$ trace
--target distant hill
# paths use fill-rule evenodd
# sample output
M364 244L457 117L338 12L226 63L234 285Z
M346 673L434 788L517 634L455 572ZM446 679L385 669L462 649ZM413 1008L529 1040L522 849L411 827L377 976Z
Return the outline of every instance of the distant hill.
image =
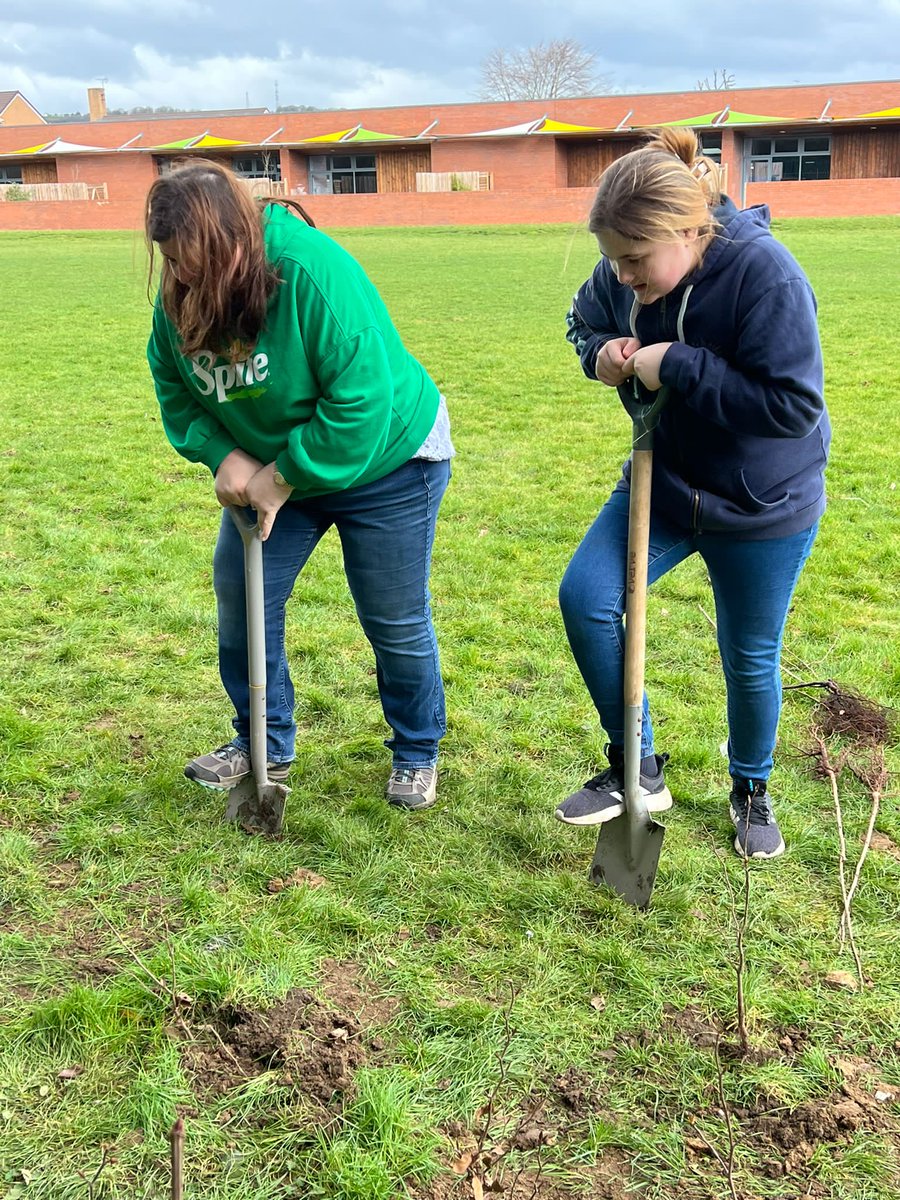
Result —
M121 109L110 109L103 120L139 118L152 119L162 119L172 116L188 115L192 116L215 115L240 115L262 115L273 111L267 107L223 110L191 110L166 106L153 107L147 106L139 106L129 110ZM53 124L76 123L87 123L90 119L90 114L86 112L75 112L71 113L44 113L45 121ZM301 105L281 105L274 112L281 113L303 113L325 111L315 106Z

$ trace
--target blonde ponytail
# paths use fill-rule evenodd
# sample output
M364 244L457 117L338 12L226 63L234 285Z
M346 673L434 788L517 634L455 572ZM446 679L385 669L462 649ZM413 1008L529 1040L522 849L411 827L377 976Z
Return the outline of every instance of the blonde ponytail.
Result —
M663 242L676 240L683 231L696 229L702 237L713 233L717 225L711 210L720 200L722 175L719 165L701 153L696 135L691 128L674 127L659 130L644 146L616 160L604 172L590 213L589 228L594 234L606 228L630 239Z

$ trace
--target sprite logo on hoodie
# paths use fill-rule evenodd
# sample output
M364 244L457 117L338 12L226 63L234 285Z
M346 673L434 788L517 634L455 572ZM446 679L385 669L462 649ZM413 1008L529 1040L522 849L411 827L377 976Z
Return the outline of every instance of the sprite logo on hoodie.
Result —
M253 399L263 394L265 388L252 386L266 380L269 373L269 363L267 354L257 353L237 362L216 364L217 356L203 350L191 359L197 389L205 396L215 395L218 403L222 404L241 399Z

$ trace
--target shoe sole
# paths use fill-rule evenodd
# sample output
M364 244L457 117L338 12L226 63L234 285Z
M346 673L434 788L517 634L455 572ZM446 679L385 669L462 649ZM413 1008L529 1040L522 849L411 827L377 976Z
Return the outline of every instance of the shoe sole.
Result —
M779 857L785 853L786 846L782 837L779 846L772 851L767 852L763 851L758 851L748 855L745 852L745 847L739 837L735 837L733 845L735 851L740 858L751 859L765 860ZM734 809L730 807L730 816L733 824L737 826L739 818L736 814Z
M757 851L749 855L745 854L745 847L737 836L734 842L734 848L739 857L748 859L761 860L766 860L775 858L784 854L786 847L782 838L779 848L769 852Z
M417 803L409 803L407 798L387 796L387 799L390 806L412 812L423 811L428 809L434 806L436 802L436 797L420 797Z
M570 817L566 815L562 807L558 808L554 815L560 822L577 826L592 826L602 824L624 814L625 808L624 803L606 808L600 812L577 817ZM645 797L648 813L654 813L668 811L673 806L673 800L670 792L667 787L662 792L649 794L645 793Z

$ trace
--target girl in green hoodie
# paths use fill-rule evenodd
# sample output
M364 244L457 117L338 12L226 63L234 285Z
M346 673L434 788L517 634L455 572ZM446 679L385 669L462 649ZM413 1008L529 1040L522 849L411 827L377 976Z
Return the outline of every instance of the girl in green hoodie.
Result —
M155 181L148 196L146 230L153 271L154 247L164 260L147 353L167 438L180 454L211 469L218 503L255 509L264 542L267 669L267 729L270 778L285 779L295 748L294 695L284 646L285 608L296 578L324 533L334 524L341 540L346 574L361 625L374 650L382 709L393 736L385 743L393 755L386 795L392 804L409 809L424 809L435 803L438 744L445 730L444 697L428 587L436 515L449 479L453 451L445 402L421 364L406 350L373 284L352 257L317 229L298 205L269 204L261 211L232 172L207 160L195 160ZM214 556L214 583L218 606L220 675L234 709L232 741L187 763L185 775L208 788L230 789L250 773L247 649L242 543L225 511Z

